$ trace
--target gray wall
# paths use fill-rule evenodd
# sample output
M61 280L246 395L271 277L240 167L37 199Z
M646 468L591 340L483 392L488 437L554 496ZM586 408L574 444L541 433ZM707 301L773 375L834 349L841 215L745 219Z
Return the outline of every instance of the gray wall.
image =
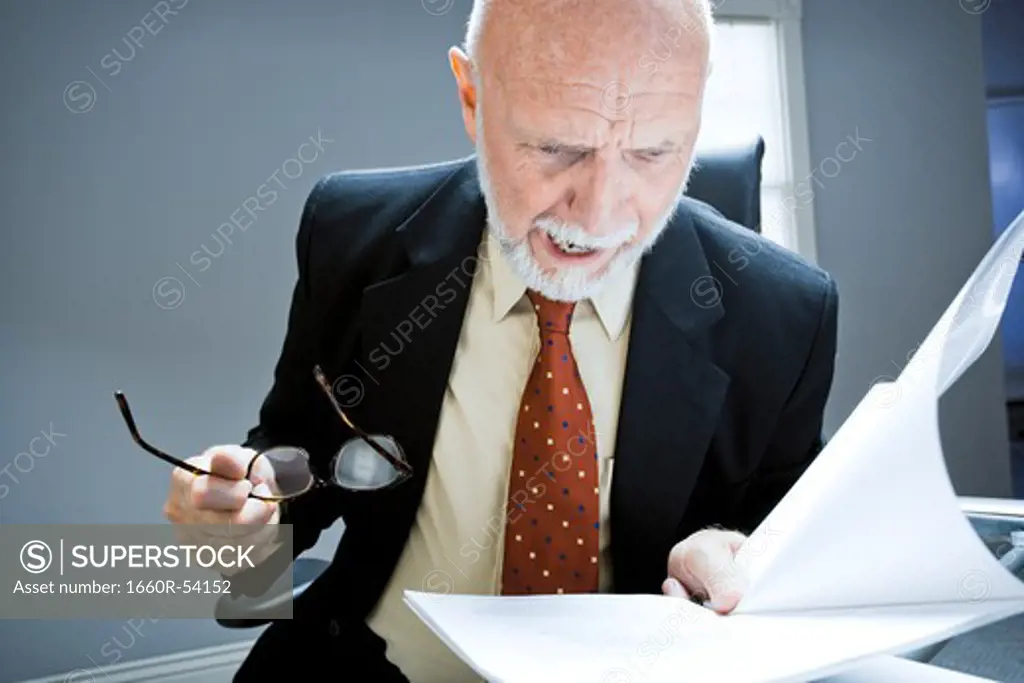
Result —
M806 0L804 8L804 56L812 161L831 156L837 144L855 129L873 141L816 194L815 209L819 263L836 277L840 289L841 329L840 356L828 414L829 429L837 428L878 376L896 376L992 243L991 214L980 19L961 8L983 5L929 0ZM1007 496L1011 494L1001 341L997 337L982 358L953 386L940 403L940 421L949 471L958 494Z
M116 413L110 391L124 388L148 437L168 450L187 456L212 443L238 441L253 422L279 350L294 272L293 243L300 204L317 177L329 170L426 162L468 154L444 51L459 39L470 0L456 0L449 12L434 16L415 0L376 2L236 0L190 1L113 74L112 49L131 54L122 39L144 20L154 1L62 2L36 0L0 4L0 72L6 99L0 131L3 306L0 363L2 401L0 523L159 522L169 471L133 447ZM816 212L822 263L836 274L843 293L840 367L828 420L837 426L878 375L891 373L921 338L990 242L979 23L950 1L808 0L805 31L812 156L821 160L855 127L875 141L818 195ZM132 638L125 622L0 622L0 682L84 667L101 679L98 665L253 636L200 621L145 623ZM1007 462L998 347L957 385L944 409L956 430L947 432L952 471L962 492L1004 494ZM213 234L276 170L288 187L202 271L201 248L220 251ZM280 168L318 130L331 141L320 151L303 148L308 165ZM54 445L46 456L16 456L52 424ZM435 12L452 3L423 0ZM317 550L327 554L337 530Z
M150 12L157 0L11 1L0 3L0 80L6 103L2 111L0 290L2 294L0 468L7 467L41 430L56 429L55 446L42 458L22 457L0 482L0 523L159 522L170 469L133 446L110 393L119 387L127 393L144 435L170 452L188 456L213 443L238 442L253 423L279 352L295 270L294 243L300 206L318 176L336 169L420 163L469 154L445 57L448 46L459 42L469 2L462 0L448 13L433 17L415 0L386 2L191 0L112 75L111 50L132 55L122 39ZM0 682L86 667L96 672L120 655L127 659L252 637L254 632L230 631L203 621L142 623L136 635L124 621L35 623L0 620ZM206 265L202 248L220 252L214 233L276 171L285 185L274 203ZM85 113L71 113L62 100L66 85L80 79L96 90L95 104ZM335 142L300 152L309 165L286 163L317 130ZM82 85L69 91L68 102L77 109L91 103Z

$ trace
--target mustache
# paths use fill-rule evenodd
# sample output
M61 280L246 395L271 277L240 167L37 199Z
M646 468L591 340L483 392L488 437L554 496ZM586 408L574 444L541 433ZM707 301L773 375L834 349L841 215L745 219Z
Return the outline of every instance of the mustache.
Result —
M635 222L624 226L611 233L603 235L592 235L579 225L548 216L543 216L534 220L534 226L546 233L552 238L559 241L572 243L588 249L607 249L618 247L631 241L637 234L639 230L639 224Z

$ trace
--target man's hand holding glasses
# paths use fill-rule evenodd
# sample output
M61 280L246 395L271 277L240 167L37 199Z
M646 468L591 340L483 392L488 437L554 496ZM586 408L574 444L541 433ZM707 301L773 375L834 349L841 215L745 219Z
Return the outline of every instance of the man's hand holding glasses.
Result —
M275 525L281 520L280 502L273 500L273 473L255 450L235 445L215 446L184 462L210 474L199 475L181 467L174 469L164 510L165 518L179 526L180 541L205 545L235 544L254 547L248 558L258 565L277 549ZM228 577L245 567L223 567L219 571ZM249 464L254 462L253 470L249 472Z
M237 445L217 446L184 461L163 451L142 439L124 393L115 392L116 401L133 439L142 449L175 467L164 509L165 516L179 527L179 533L190 542L209 544L254 545L249 557L255 565L266 559L277 549L277 526L282 516L281 504L295 499L318 487L336 486L352 491L375 491L395 486L410 478L412 470L401 447L391 436L369 435L352 423L334 397L331 384L317 365L313 370L313 379L330 401L339 417L355 436L344 443L329 464L329 477L321 478L313 472L308 453L302 448L284 445L258 451ZM224 568L221 573L228 575L237 572L238 568Z

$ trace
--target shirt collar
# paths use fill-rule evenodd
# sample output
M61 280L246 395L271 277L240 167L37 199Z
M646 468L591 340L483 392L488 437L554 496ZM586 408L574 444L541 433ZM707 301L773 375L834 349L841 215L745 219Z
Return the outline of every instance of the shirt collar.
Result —
M631 268L617 274L593 297L588 299L600 320L610 339L615 340L622 334L629 315L638 271L638 264L634 264ZM512 311L515 306L525 299L526 286L514 271L501 251L497 241L491 236L489 228L485 233L483 249L484 259L489 266L493 287L493 313L495 322L501 321Z

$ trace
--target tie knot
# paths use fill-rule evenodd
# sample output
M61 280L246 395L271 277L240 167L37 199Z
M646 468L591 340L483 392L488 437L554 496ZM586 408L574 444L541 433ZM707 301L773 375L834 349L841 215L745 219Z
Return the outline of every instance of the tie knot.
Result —
M575 302L554 301L546 298L537 292L530 290L527 294L534 308L542 336L547 333L557 332L564 334L568 333L575 306Z

